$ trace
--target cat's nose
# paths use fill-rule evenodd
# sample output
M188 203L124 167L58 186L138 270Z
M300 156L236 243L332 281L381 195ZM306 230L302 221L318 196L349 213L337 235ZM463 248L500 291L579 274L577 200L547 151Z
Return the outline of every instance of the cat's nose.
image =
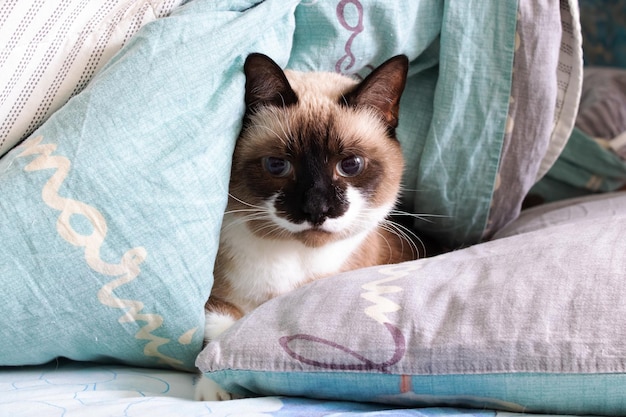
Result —
M306 193L304 202L302 208L303 213L306 215L308 221L315 226L320 226L329 217L331 209L328 198L319 190L311 189Z
M326 213L320 212L316 212L318 213L307 213L309 222L314 226L321 226L327 218L328 217Z

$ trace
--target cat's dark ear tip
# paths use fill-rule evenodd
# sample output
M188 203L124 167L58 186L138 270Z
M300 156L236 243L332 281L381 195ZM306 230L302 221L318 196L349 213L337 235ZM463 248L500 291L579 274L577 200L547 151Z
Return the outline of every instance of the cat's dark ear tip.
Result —
M255 52L249 54L246 58L244 65L244 71L247 71L247 69L255 67L266 64L272 65L276 65L272 59L268 56L264 54Z
M264 54L256 52L251 52L253 53L248 54L245 61L247 62L251 61L262 60L267 61L271 61L271 58Z
M402 54L394 56L386 61L386 64L392 63L396 63L401 66L406 70L404 71L408 71L409 63L409 59L406 55Z
M245 102L249 112L260 106L269 105L284 107L293 104L297 102L297 96L291 87L281 67L271 58L261 53L254 52L249 54L245 61L243 70L246 76L245 93Z
M403 54L398 54L400 55L396 55L390 58L389 60L396 60L401 61L407 64L409 63L409 59L408 59L407 55Z

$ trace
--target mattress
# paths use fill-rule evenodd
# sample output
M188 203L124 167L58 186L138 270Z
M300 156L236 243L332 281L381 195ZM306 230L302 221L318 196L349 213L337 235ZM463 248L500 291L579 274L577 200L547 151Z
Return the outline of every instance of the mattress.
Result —
M151 369L109 364L83 363L62 360L39 366L4 368L0 371L0 416L70 417L75 416L105 417L124 416L133 417L161 415L210 416L314 416L337 415L360 416L497 416L512 416L519 415L486 410L476 410L446 407L414 408L396 408L388 405L316 400L302 398L272 397L251 398L222 402L198 402L192 400L196 375L179 371Z

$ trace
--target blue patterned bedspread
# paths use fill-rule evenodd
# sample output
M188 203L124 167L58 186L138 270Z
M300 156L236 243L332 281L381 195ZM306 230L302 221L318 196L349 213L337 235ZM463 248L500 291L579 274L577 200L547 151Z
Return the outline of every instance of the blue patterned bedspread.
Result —
M320 401L301 398L268 397L219 402L198 402L192 400L196 375L182 372L109 365L60 361L43 366L0 369L0 416L25 416L67 417L76 416L105 417L124 416L133 417L150 416L256 416L383 416L494 416L499 415L516 416L521 414L500 413L494 411L445 408L402 409L383 405L345 402Z

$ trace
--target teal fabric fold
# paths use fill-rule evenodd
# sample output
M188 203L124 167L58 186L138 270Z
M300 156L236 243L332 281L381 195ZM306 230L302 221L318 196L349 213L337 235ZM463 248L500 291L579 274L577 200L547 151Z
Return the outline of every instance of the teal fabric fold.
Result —
M402 140L414 143L408 147L406 181L407 192L405 198L410 199L414 212L437 216L416 224L420 229L431 233L452 247L479 242L487 220L504 138L511 84L517 7L515 2L495 2L481 3L479 8L472 2L444 4L438 66L413 77L403 104L399 133ZM432 98L430 104L423 102ZM417 102L411 105L412 98Z
M545 202L549 202L596 193L615 191L626 184L626 162L611 150L603 147L578 128L575 128L564 150L546 176L531 189L530 194L538 196Z

